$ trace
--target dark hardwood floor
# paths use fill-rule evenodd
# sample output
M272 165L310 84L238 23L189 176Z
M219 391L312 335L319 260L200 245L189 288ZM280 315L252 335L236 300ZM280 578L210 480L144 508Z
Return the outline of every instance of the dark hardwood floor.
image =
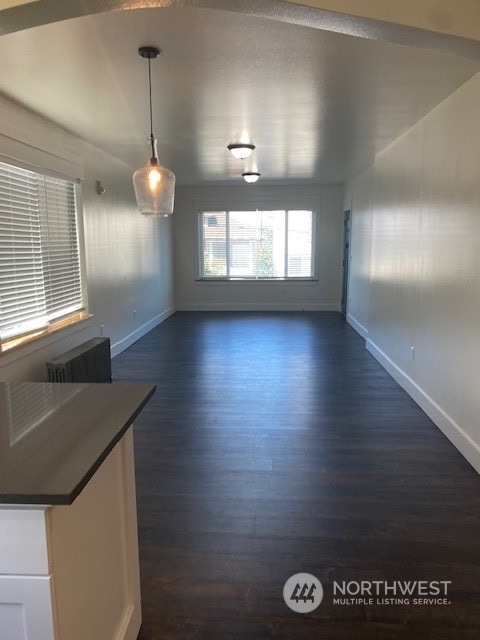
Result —
M480 631L480 477L418 407L367 352L363 341L338 313L186 313L175 314L113 361L114 380L154 381L158 390L135 424L135 441L143 616L140 640L257 640L265 638L292 640L479 639ZM447 605L333 605L333 581L451 581ZM281 593L287 577L300 572L313 573L322 583L325 594L322 604L310 614L298 614L287 608Z

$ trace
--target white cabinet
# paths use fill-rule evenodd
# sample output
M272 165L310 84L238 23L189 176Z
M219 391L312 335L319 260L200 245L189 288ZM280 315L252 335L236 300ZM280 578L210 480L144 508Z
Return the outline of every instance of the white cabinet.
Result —
M52 640L55 636L52 608L52 578L48 576L0 576L0 637L5 640Z
M72 505L58 506L0 506L0 636L3 640L135 640L138 635L141 619L139 571L132 428L130 427L99 468Z

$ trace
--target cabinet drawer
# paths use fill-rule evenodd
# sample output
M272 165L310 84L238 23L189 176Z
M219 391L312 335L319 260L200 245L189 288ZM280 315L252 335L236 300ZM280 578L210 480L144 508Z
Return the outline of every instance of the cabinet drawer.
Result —
M0 574L45 575L50 574L47 544L46 525L46 508L13 508L4 504L0 509Z

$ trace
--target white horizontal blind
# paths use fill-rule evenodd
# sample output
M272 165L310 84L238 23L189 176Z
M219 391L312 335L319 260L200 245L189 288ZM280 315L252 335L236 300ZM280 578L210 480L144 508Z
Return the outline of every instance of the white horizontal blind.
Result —
M259 230L255 221L256 212L246 211L248 212L228 212L228 218L229 240L228 244L229 266L229 275L233 277L254 277L255 248L258 241Z
M0 163L0 338L6 338L40 328L47 324L43 273L43 266L40 230L40 212L38 202L35 173Z
M49 177L0 162L0 341L16 337L48 326L49 321L82 309L82 287L80 269L74 183Z
M75 189L73 183L45 176L38 176L37 180L40 206L43 213L41 217L41 234L47 316L49 321L74 312L82 307L82 293L80 263L77 235L77 225L75 199Z
M243 211L203 211L200 215L202 250L201 276L205 278L273 279L306 278L313 278L313 210L245 210Z
M290 277L311 277L313 270L313 254L312 250L313 242L313 215L312 211L304 210L291 210L287 212L288 218L288 233L287 242L288 246L287 269L287 275Z

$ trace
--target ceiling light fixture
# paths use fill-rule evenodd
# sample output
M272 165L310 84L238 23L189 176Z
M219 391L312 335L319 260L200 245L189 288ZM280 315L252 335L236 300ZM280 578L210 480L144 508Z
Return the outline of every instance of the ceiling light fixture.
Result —
M150 46L144 46L139 48L138 52L140 56L148 60L150 130L149 141L151 148L151 157L144 166L133 173L133 181L138 210L143 216L161 216L165 217L173 213L175 184L175 174L158 163L156 144L156 140L153 134L152 102L151 70L150 65L151 59L157 58L161 51L157 48Z
M228 149L235 158L242 160L248 158L251 154L255 148L255 145L247 143L233 143L228 145Z
M247 183L255 183L259 178L261 174L257 172L246 172L242 173L242 176Z

